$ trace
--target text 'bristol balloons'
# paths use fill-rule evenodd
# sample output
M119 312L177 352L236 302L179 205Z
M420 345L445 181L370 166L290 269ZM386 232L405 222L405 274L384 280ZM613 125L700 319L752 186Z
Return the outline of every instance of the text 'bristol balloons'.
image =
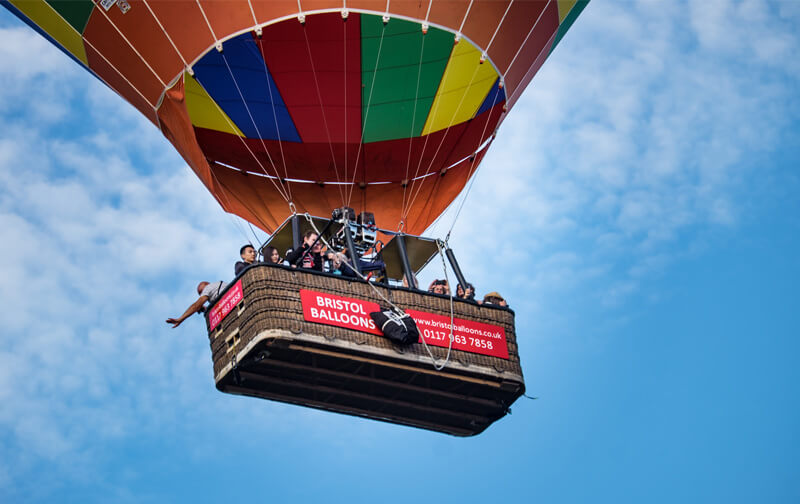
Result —
M281 0L202 0L196 1L126 0L9 0L1 3L88 69L158 126L225 210L238 215L270 233L294 211L323 215L343 205L374 213L379 227L403 226L404 231L418 235L446 209L475 172L500 122L587 3L583 0L313 1Z

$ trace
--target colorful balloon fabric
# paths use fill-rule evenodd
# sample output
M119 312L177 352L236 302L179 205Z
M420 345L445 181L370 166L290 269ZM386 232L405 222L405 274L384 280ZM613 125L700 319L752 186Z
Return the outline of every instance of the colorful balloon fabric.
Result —
M501 121L589 0L435 1L159 0L9 0L1 3L99 78L152 121L172 143L223 207L270 233L295 211L324 216L342 205L373 212L380 227L420 234L449 206L475 172Z

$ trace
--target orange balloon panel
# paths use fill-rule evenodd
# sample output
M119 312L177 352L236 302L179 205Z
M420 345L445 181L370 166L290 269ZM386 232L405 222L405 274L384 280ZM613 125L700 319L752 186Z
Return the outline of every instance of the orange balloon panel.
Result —
M250 175L217 165L210 168L216 189L215 194L219 202L227 211L234 213L266 230L277 228L286 218L286 205L281 192L290 191L300 213L308 212L312 215L326 216L340 204L342 187L332 184L295 183L289 182L281 183L263 176ZM407 187L407 192L421 202L406 215L403 209L403 188L399 183L367 185L363 188L355 187L351 205L357 213L363 211L373 211L378 227L391 228L387 223L399 223L405 214L404 230L411 234L421 234L447 207L459 194L486 152L484 148L473 160L466 160L450 169L444 175L436 174L426 177Z
M112 88L158 126L222 206L271 232L290 215L290 202L299 210L324 215L344 204L375 213L379 227L395 228L401 220L408 232L421 233L455 198L480 162L500 122L589 0L356 0L345 2L329 0L164 0L100 2L89 0L8 0L1 3Z

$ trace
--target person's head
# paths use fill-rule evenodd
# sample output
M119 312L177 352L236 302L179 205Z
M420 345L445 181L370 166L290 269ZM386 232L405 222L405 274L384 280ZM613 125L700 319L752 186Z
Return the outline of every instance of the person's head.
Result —
M464 299L470 299L468 300L474 299L475 294L474 290L474 286L470 283L466 283L466 290L463 285L459 283L457 286L457 297Z
M501 295L497 292L490 292L484 296L483 304L487 304L505 306L505 301Z
M322 245L321 241L317 241L318 234L313 231L307 231L304 236L304 244L310 247L316 240L316 246L315 244L311 252L320 252Z
M431 292L438 294L446 294L446 288L447 284L446 280L435 280L432 287Z
M246 244L240 248L240 255L242 259L246 263L250 264L255 262L256 256L256 252L254 247L250 244Z
M329 255L332 263L332 269L338 269L343 263L345 259L345 255L342 253L334 253Z
M205 289L205 287L209 285L209 282L205 281L201 282L200 282L197 287L197 294L200 295L202 294L203 289Z
M264 257L266 262L276 264L282 263L281 262L280 254L276 248L271 246L266 246L263 250Z

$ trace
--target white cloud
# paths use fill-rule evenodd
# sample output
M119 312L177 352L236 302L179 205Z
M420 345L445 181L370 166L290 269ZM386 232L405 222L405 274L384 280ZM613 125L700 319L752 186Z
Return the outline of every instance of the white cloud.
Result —
M591 283L594 297L621 300L639 290L639 284L671 262L669 256L681 256L680 243L715 227L735 228L746 210L750 184L759 175L758 156L784 146L787 124L798 116L796 59L790 56L800 44L785 3L707 1L684 4L673 2L592 2L504 122L479 174L452 241L481 293L508 284L524 286L534 299L513 300L517 306L546 304L545 300L600 271L608 272L604 282ZM497 281L495 272L507 270L511 264L519 274ZM446 232L454 212L449 212L436 227ZM567 266L554 266L560 257L580 257ZM774 16L778 5L784 18ZM556 275L542 273L555 267Z
M214 393L210 376L211 362L199 319L174 332L162 320L180 313L193 299L195 283L202 279L230 278L239 243L245 239L159 132L128 105L28 29L1 29L0 83L8 83L0 94L0 111L4 126L0 134L0 227L3 245L0 249L0 291L4 312L4 343L0 351L0 444L0 494L11 488L24 488L25 475L47 472L83 479L98 458L108 457L107 444L133 436L155 436L186 423L187 418L210 416L207 396ZM41 56L34 59L16 51L21 47L34 48ZM41 108L28 104L30 89L36 89ZM274 409L262 414L266 425L275 420ZM239 402L229 401L233 413L246 406Z
M132 108L27 28L0 28L0 113L4 126L0 133L0 293L6 315L0 362L0 493L43 471L85 479L116 443L135 443L132 437L208 435L206 419L220 419L222 406L231 423L255 417L277 435L305 421L317 427L309 435L324 437L337 433L338 417L274 405L262 408L214 392L209 353L199 320L189 321L177 331L167 330L162 319L180 313L191 300L196 280L228 278L240 242L245 239L158 132ZM698 243L707 230L738 226L747 204L747 188L756 175L751 153L781 148L786 119L798 116L795 22L800 14L793 2L780 2L776 11L758 2L693 2L686 4L658 2L592 2L508 117L480 172L452 241L463 267L481 293L500 289L535 329L571 316L552 307L583 295L612 311L643 291L656 302L660 294L647 291L646 283L701 247ZM189 457L210 458L201 445L186 444ZM446 215L437 228L443 235L451 221ZM367 440L341 439L343 448ZM31 105L30 89L37 89L37 100ZM428 274L438 276L438 259Z

